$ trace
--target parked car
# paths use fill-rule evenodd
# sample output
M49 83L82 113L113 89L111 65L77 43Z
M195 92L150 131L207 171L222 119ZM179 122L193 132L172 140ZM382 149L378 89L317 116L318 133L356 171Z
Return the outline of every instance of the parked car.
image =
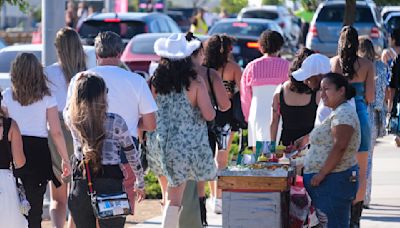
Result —
M231 36L237 38L233 48L232 52L236 60L241 67L245 67L249 62L257 58L263 56L259 50L258 39L262 32L268 29L276 31L283 35L283 31L274 21L270 20L262 19L243 18L241 19L223 19L218 22L210 29L208 33L209 35L220 34L227 34Z
M152 62L159 62L160 57L155 54L154 49L154 44L157 39L161 38L165 38L171 35L170 33L148 33L144 34L140 34L133 37L127 45L121 57L121 61L125 63L130 69L130 70L140 74L146 78L148 77L149 67ZM207 36L198 36L199 39L203 41L209 37Z
M248 7L244 8L240 11L238 15L238 19L245 18L255 18L272 20L276 22L282 29L284 33L286 36L290 36L292 32L292 28L293 24L292 22L293 18L291 14L289 12L287 8L288 7L282 6L268 5L264 5L260 7Z
M381 16L383 21L385 21L387 16L391 13L396 12L400 12L400 6L384 6L381 11Z
M191 23L190 18L185 17L184 13L181 11L168 11L166 14L174 20L177 24L183 33L189 31Z
M337 54L337 49L340 32L342 28L345 9L345 1L329 1L320 4L310 24L310 28L306 40L306 47L326 55L329 56L333 56ZM370 37L378 54L381 53L385 45L385 37L381 22L376 14L375 4L371 4L369 1L365 2L356 1L356 10L355 21L353 25L357 30L359 35L366 35Z
M120 35L125 45L135 35L143 33L179 33L181 31L177 24L167 15L155 12L147 13L130 12L128 13L105 13L95 14L87 18L79 29L78 32L81 38L83 44L90 45L94 45L94 39L99 32L108 31L113 31Z
M26 45L16 45L8 46L0 50L0 87L2 90L6 88L11 86L10 76L9 74L12 63L17 56L19 54L23 52L28 52L32 53L41 61L42 44L28 44ZM86 55L86 59L87 67L90 68L96 66L96 61L95 48L92 46L88 46L84 45L83 47Z
M384 22L385 27L388 33L390 34L393 30L393 29L400 28L400 12L393 12L389 14L388 14Z

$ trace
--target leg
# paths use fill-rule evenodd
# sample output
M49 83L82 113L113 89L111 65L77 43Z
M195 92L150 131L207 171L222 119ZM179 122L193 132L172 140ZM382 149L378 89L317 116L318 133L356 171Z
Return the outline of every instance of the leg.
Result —
M359 152L357 153L357 157L359 168L359 188L357 192L356 199L352 202L354 203L358 202L363 201L365 196L366 190L366 177L368 161L368 152Z
M63 228L66 220L67 198L67 184L63 184L58 188L57 188L51 183L49 184L50 188L50 194L51 198L50 209L50 215L52 223L52 226L56 228Z
M96 219L93 213L93 209L92 209L90 197L87 193L87 180L73 180L70 189L70 193L68 197L68 205L70 212L70 217L73 221L76 228L96 228Z
M161 176L158 178L162 193L162 199L160 203L161 203L161 210L164 211L164 206L166 205L167 199L167 184L168 184L167 180L165 176Z
M197 189L196 182L191 180L187 181L186 187L184 191L182 202L182 209L179 220L179 227L182 228L190 227L191 228L202 228L202 221L200 217L200 207L198 198L199 196ZM204 183L203 181L203 185L204 187Z
M43 209L43 201L44 195L46 191L46 184L44 183L39 184L33 181L30 181L29 178L25 178L27 179L23 179L23 184L26 192L26 196L28 201L30 204L31 208L29 212L29 214L27 218L29 224L29 228L40 228L41 226L42 217Z
M176 228L178 224L180 215L179 216L182 203L182 199L186 184L187 183L184 183L176 187L169 187L168 185L167 192L168 202L164 209L163 217L162 222L162 227L165 228Z

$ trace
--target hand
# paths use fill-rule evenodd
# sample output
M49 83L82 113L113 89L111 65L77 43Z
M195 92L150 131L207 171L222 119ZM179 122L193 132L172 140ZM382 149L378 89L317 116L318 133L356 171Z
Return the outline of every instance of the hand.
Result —
M319 186L320 183L324 180L325 176L325 175L319 173L315 175L314 175L311 180L311 186L315 187Z
M67 161L63 159L62 162L62 178L65 178L71 175L71 168L72 170L70 162L68 159Z
M144 189L135 189L135 191L137 198L137 202L139 203L143 200L145 199L145 194Z

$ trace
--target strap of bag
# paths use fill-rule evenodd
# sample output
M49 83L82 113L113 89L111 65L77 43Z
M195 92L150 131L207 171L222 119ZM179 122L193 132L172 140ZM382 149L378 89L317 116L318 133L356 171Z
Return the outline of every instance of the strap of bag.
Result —
M92 182L90 170L89 165L89 161L87 160L84 161L85 164L85 168L86 172L87 182L89 190L89 193L91 196L95 194L94 190L93 189L93 182Z
M207 68L207 77L208 81L211 91L212 98L214 102L215 106L215 109L218 110L219 110L219 108L217 104L216 96L214 92L213 84L211 80L210 72L210 68Z

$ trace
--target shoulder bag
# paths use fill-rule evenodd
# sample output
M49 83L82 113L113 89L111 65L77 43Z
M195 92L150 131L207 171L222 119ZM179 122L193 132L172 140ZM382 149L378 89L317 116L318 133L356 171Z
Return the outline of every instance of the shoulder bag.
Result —
M131 214L131 209L127 193L123 192L110 194L98 194L94 191L93 184L89 167L89 161L85 161L86 177L88 184L89 194L91 198L91 202L94 213L97 219L107 219L119 217L123 217L127 216Z

